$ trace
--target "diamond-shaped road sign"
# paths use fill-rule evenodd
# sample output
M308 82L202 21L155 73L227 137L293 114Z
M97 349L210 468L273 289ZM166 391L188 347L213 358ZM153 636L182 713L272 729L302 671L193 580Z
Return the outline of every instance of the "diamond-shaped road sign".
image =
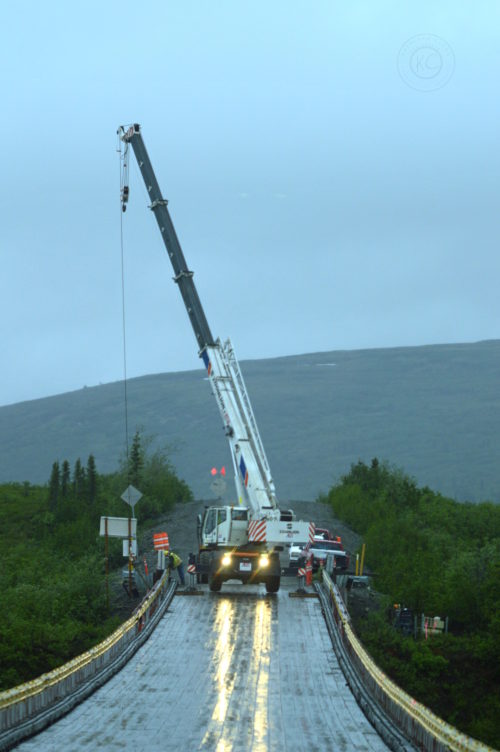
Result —
M125 501L128 504L134 509L134 507L138 501L142 498L142 493L130 484L121 496L121 499Z

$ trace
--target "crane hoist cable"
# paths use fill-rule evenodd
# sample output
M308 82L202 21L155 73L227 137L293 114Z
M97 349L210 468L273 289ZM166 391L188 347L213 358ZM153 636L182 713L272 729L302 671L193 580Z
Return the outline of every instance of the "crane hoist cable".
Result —
M123 366L124 401L125 443L127 469L129 464L129 437L128 414L127 369L126 332L125 278L124 249L123 220L123 214L126 210L126 206L129 196L128 173L128 144L123 144L118 135L118 145L120 176L120 239L121 273L122 313Z
M122 212L125 212L129 196L129 144L126 142L122 142L118 132L118 140L119 144L118 149L120 156L120 195Z

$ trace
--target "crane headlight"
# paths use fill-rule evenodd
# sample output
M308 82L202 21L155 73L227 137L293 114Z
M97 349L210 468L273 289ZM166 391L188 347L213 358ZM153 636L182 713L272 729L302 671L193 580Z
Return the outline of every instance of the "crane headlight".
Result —
M267 554L264 554L260 556L259 562L259 566L262 567L267 567L269 564L269 558Z
M230 566L231 564L231 557L229 554L225 554L222 558L221 562L222 566Z

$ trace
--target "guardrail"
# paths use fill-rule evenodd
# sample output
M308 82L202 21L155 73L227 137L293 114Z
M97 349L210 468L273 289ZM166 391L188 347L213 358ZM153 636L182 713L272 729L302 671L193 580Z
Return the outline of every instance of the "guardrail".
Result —
M464 734L437 716L433 712L410 696L388 678L374 662L356 637L351 626L351 620L338 588L327 573L323 571L323 590L326 594L340 642L363 686L394 723L417 748L433 752L496 752L492 748Z
M65 714L103 684L125 664L150 635L172 600L177 583L168 583L168 569L131 617L106 639L91 649L58 668L31 681L0 693L0 750L8 749L25 738L39 731Z

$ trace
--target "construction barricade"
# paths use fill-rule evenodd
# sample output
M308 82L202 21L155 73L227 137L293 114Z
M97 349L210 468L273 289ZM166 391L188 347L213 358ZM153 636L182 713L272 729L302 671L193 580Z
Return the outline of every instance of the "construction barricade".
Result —
M298 568L297 572L298 582L298 588L299 592L303 592L305 588L306 566L306 560L304 556L300 556L298 560Z
M196 580L196 559L194 554L190 553L188 558L188 562L187 571L189 578L189 584L190 588L194 589Z
M169 551L169 538L167 532L162 532L158 533L153 533L153 544L155 550L164 550Z
M313 558L311 553L306 560L305 571L306 585L312 585L313 575Z

